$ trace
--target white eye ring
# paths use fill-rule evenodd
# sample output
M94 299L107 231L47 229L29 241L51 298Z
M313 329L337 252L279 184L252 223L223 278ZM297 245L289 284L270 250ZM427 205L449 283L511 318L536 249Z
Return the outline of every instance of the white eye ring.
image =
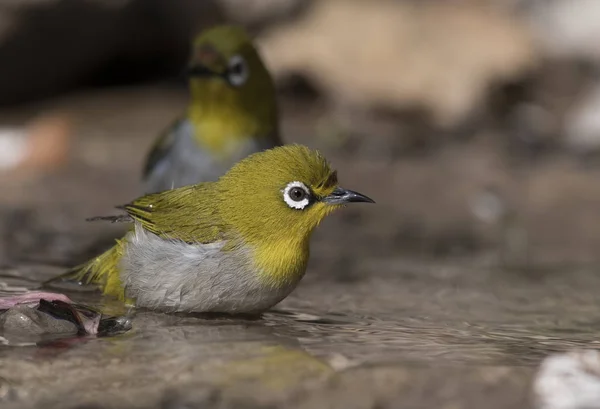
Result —
M230 84L237 87L242 85L248 80L249 74L249 69L247 64L244 58L237 54L230 58L228 63L227 78Z
M305 208L309 205L310 201L310 192L306 185L298 181L294 181L287 184L287 185L283 190L283 198L286 204L290 207L294 209L301 210ZM305 195L300 201L291 197L290 192L299 188L304 191Z

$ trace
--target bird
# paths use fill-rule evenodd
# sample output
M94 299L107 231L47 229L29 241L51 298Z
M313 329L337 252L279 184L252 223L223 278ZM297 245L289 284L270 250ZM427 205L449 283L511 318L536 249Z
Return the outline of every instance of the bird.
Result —
M205 30L194 38L190 60L186 69L189 84L190 98L187 109L162 132L150 149L143 168L142 185L145 193L152 193L183 186L217 179L239 160L250 154L282 144L279 134L279 117L274 82L247 32L241 27L233 25L218 25Z
M358 202L375 203L368 196L338 186L337 173L322 154L303 145L289 144L252 154L237 163L217 181L196 184L146 195L118 208L124 212L120 215L95 217L91 219L130 223L132 227L114 246L99 256L50 281L61 280L98 285L104 294L118 299L136 307L165 312L247 314L259 314L271 308L290 294L305 274L309 257L309 240L313 231L327 215L346 204Z

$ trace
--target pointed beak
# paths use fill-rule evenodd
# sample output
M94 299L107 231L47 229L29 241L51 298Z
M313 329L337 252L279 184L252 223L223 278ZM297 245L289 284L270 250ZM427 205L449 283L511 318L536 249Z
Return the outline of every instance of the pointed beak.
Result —
M322 201L328 204L337 205L356 202L375 203L375 201L368 197L357 192L337 187L331 194L323 198Z
M220 77L224 75L217 72L208 68L208 67L199 64L195 64L190 66L186 68L185 74L189 77Z

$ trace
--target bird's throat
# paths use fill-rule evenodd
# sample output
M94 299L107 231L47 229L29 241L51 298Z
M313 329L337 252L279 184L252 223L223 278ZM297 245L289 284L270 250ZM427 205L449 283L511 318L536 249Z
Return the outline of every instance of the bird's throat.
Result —
M247 140L251 134L247 134L249 128L245 122L239 118L232 118L227 119L227 113L223 111L206 111L199 109L191 110L190 118L194 129L194 138L201 147L210 151L214 156L226 158L231 155L238 145Z
M259 112L249 112L234 95L223 92L217 93L209 88L203 98L192 98L192 102L189 107L187 115L194 128L194 137L198 144L218 157L226 158L235 154L240 145L253 139L266 138L274 132L274 127L271 118Z
M261 277L267 285L277 288L285 286L294 285L304 276L309 257L309 239L300 241L296 240L282 240L265 243L255 247L254 256L255 263Z

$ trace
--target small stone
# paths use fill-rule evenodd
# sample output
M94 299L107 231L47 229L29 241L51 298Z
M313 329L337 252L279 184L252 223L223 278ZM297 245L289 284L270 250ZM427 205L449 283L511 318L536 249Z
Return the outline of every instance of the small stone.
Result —
M0 331L4 337L8 338L12 335L18 336L29 335L44 335L55 334L76 335L78 331L76 325L68 321L55 318L49 315L28 306L22 305L17 305L0 315Z
M582 98L569 114L566 119L565 128L565 144L568 149L576 153L582 154L600 151L600 117L598 114L600 107L600 83L598 83Z
M552 355L543 361L534 383L534 391L536 402L536 407L540 409L600 409L600 352L593 350L586 350Z

